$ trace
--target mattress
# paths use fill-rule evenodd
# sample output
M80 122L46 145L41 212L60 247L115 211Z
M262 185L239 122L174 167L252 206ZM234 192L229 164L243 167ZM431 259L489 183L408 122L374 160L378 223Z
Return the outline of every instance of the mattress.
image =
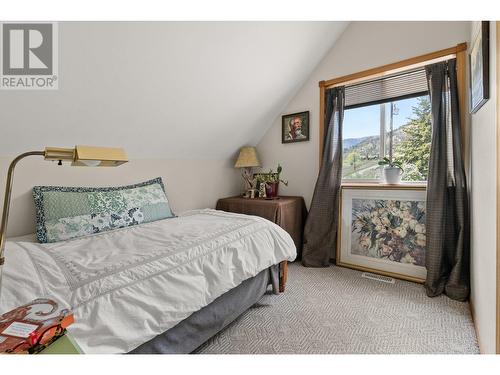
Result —
M186 212L177 217L71 240L47 244L33 243L33 236L7 241L1 290L0 311L6 311L36 298L47 297L73 309L76 322L67 329L85 353L123 353L128 352L166 331L228 291L267 268L284 260L293 261L296 256L295 246L290 236L277 225L259 217L206 209Z

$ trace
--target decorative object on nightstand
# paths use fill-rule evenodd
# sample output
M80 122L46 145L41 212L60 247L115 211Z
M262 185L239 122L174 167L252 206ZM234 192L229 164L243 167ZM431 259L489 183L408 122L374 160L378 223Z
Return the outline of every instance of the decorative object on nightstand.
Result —
M266 189L266 185L262 183L259 185L258 194L258 198L267 198Z
M260 162L257 155L256 148L254 147L245 146L240 149L239 155L237 160L234 166L236 168L242 168L242 177L245 183L245 188L244 197L249 199L252 195L252 190L256 189L256 181L253 176L252 169L254 167L260 167ZM255 197L255 190L253 194Z
M277 172L273 172L272 168L268 173L260 173L254 174L254 181L256 178L257 184L257 188L259 191L259 197L262 198L274 199L278 197L278 191L280 182L287 186L288 186L288 181L281 179L282 166L278 163Z
M303 197L293 196L281 196L280 199L275 200L255 199L251 200L240 197L232 197L219 199L215 209L236 213L259 216L271 221L283 228L287 232L289 233L293 240L297 249L298 259L300 259L302 244L303 229L307 213L305 203ZM280 285L283 285L282 291L284 291L284 285L286 278L287 265L284 261L280 266Z

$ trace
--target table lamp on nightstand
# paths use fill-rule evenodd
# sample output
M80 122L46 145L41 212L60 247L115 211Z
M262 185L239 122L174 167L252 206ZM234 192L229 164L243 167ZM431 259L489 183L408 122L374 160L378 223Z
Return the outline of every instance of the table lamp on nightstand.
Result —
M245 146L240 149L239 155L234 167L237 168L242 168L242 177L245 183L245 190L244 197L250 198L251 190L254 188L252 168L261 166L257 155L256 148L254 147Z

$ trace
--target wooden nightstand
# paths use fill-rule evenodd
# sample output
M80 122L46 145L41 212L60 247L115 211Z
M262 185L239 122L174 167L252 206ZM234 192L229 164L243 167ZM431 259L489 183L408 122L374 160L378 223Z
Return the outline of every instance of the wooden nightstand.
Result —
M271 221L277 224L290 234L296 246L299 260L301 254L303 229L307 212L303 197L294 196L281 196L277 199L270 200L257 198L253 199L238 196L219 199L216 206L216 209L229 212L253 215L262 217ZM287 272L287 262L285 261L280 266L280 292L284 291L284 286L286 282Z

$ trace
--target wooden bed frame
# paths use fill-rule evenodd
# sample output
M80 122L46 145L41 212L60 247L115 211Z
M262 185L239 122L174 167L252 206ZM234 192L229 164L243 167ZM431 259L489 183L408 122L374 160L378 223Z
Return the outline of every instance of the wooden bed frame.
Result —
M287 283L288 266L288 262L286 261L282 261L279 266L280 270L279 275L279 292L282 293L285 291L286 281Z

